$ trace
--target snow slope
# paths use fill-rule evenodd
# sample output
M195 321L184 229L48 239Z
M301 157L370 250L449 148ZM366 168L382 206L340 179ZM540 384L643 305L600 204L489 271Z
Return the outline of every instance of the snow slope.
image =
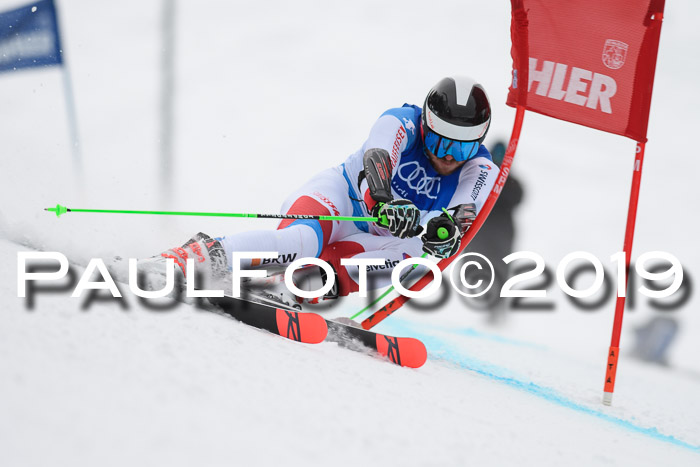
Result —
M252 3L217 1L177 3L175 194L166 207L160 198L158 150L159 3L110 2L58 1L65 49L73 80L85 166L82 177L71 168L60 69L34 70L0 75L2 145L0 197L0 453L4 465L169 463L174 464L289 464L528 465L696 465L700 459L700 353L697 297L672 315L681 323L681 333L670 353L671 368L650 367L622 355L613 408L599 404L613 309L612 301L599 311L586 313L572 307L560 292L549 290L555 313L510 313L503 327L492 328L454 292L433 313L406 306L379 329L422 337L431 355L424 369L408 370L328 344L309 346L289 342L184 304L162 312L146 309L125 291L127 310L115 302L71 300L69 291L38 294L33 311L16 294L16 252L32 247L63 252L79 263L91 257L144 257L181 242L199 230L216 235L275 225L258 221L70 215L57 219L41 210L57 203L77 207L276 212L286 193L320 169L339 162L362 143L373 120L390 106L421 102L427 89L440 77L457 72L472 74L487 87L495 111L491 139L508 136L514 112L504 105L510 74L508 2L409 1L397 4L362 0L350 3L312 1ZM607 258L621 248L634 142L528 113L513 171L526 183L526 201L518 212L518 249L539 252L552 268L569 251L590 250L611 270ZM681 260L693 283L700 269L692 207L698 196L696 149L687 142L700 122L695 81L700 65L694 57L700 36L692 21L700 8L690 0L668 2L662 35L634 252L668 250ZM632 328L659 314L641 297L634 312L627 313L622 346L631 344ZM24 2L0 0L0 11ZM351 314L353 303L331 313Z
M92 303L63 294L38 295L33 311L9 290L3 290L3 325L0 332L0 372L5 379L0 406L5 416L0 427L3 455L15 465L42 465L51 460L80 465L110 465L166 463L171 465L240 463L244 465L350 465L365 464L448 465L571 464L656 465L669 461L674 465L696 465L700 450L696 442L700 418L688 405L700 381L627 363L620 382L622 404L606 411L598 404L599 391L575 383L597 378L600 368L557 353L542 346L454 328L432 328L404 322L394 330L422 336L430 350L431 360L420 370L402 369L375 358L339 348L334 344L308 345L291 342L184 304L170 311L153 311L137 306L133 296L125 295L126 310L119 303ZM652 388L658 378L672 384L674 393ZM8 258L19 248L2 240L0 249ZM626 384L645 388L643 398L637 391L627 395ZM6 284L14 281L12 274L1 277Z

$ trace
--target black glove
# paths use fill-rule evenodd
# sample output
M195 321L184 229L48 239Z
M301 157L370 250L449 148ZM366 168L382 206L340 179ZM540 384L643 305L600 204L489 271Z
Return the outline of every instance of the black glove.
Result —
M473 203L466 204L461 204L454 207L447 209L452 212L451 216L458 225L462 234L464 234L472 224L475 219L477 214L476 209L476 205Z
M382 227L387 228L393 235L402 239L419 235L422 231L420 224L420 212L416 206L410 201L403 199L398 199L383 203L377 203L372 210L372 215L379 218L377 224Z
M423 245L423 251L437 258L446 258L455 254L459 249L462 233L458 225L447 213L441 215L433 218L427 223L426 232L422 237Z

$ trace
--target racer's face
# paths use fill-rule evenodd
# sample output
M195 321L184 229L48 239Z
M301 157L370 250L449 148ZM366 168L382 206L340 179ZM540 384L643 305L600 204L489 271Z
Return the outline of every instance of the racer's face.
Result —
M447 155L443 158L439 158L432 153L427 147L424 147L424 151L426 155L429 159L431 164L437 173L444 176L452 174L464 165L467 161L458 161L454 159L451 155Z

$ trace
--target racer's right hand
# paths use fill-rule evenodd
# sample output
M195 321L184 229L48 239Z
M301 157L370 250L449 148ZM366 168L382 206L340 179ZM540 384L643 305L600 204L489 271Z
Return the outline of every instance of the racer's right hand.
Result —
M410 201L403 199L398 199L383 203L377 203L372 210L372 215L379 218L377 224L382 227L386 228L395 236L402 239L419 235L423 230L420 224L420 212L416 206Z

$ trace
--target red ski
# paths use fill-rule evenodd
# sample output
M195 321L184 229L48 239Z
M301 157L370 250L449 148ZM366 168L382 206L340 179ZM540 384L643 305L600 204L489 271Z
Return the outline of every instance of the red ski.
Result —
M375 352L393 363L405 367L420 368L427 360L427 351L425 345L418 339L407 337L398 337L381 334L340 322L326 320L320 315L310 312L302 312L279 297L265 292L248 293L245 299L228 296L208 299L225 313L244 323L296 341L315 344L326 340L338 343L344 348L365 353Z
M375 351L393 363L404 367L415 368L421 367L427 361L427 351L425 345L418 339L407 337L397 337L382 334L334 321L327 321L329 332L327 340L339 343L342 346L354 350L362 351L363 348Z
M316 344L324 341L328 333L328 327L324 318L318 314L294 311L236 298L227 296L219 298L208 298L212 303L220 308L223 312L239 321L254 327L268 331L294 341L312 344Z

